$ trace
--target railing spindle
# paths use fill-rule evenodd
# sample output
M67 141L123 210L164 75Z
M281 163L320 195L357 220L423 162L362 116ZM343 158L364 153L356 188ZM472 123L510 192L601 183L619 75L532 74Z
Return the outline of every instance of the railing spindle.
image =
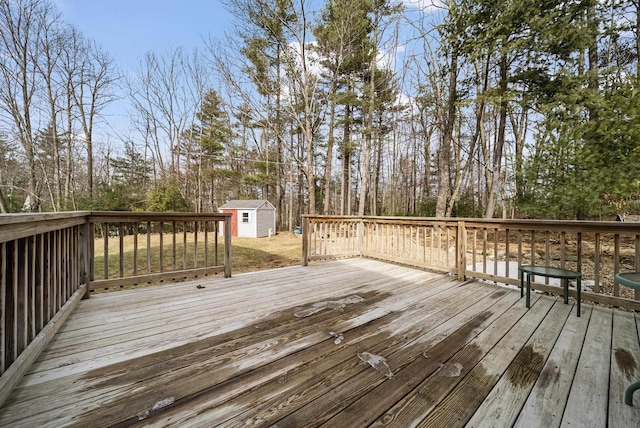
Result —
M176 223L174 220L172 223L172 269L175 271L177 268L177 248L176 227Z
M601 240L600 233L595 233L595 246L594 269L594 293L600 293L600 270L601 244Z
M532 230L531 233L531 259L531 264L536 264L536 244L535 231Z
M164 222L160 221L159 224L159 270L161 273L164 272Z
M109 278L109 250L108 240L109 234L108 227L108 223L103 223L103 240L104 262L104 278L105 280Z
M614 274L620 272L620 235L616 233L614 236ZM619 296L619 284L614 281L614 296L617 297Z
M197 269L198 265L198 223L196 220L194 223L194 269Z
M493 229L494 240L493 244L494 250L494 275L498 276L498 257L499 259L498 251L499 247L498 240L498 233L497 229Z
M38 265L38 294L39 298L38 305L38 311L39 315L37 325L40 332L46 322L44 319L45 315L45 273L44 275L45 268L44 235L39 233L37 237ZM3 294L0 290L0 300Z
M138 222L134 222L133 227L133 234L134 232L133 243L134 246L133 251L133 272L134 276L138 274L138 242L139 228L139 224Z
M560 258L561 268L564 269L566 268L566 232L562 231L560 235L561 247L561 253Z
M56 313L62 305L63 294L62 293L62 276L64 271L62 265L62 233L59 229L53 232L54 236L54 244L55 248L54 253L55 279L54 288L55 298L54 313Z
M50 320L55 312L54 303L55 298L54 283L55 274L54 267L55 263L52 259L53 249L53 232L47 232L46 235L47 247L47 251L48 257L46 257L46 271L47 275L46 279L47 293L47 303L46 307L47 313L47 321Z
M451 248L450 241L450 231L449 227L446 227L446 255L445 262L447 267L450 266L450 246Z
M583 235L582 237L582 232L578 232L577 237L577 271L582 272L582 241Z
M122 278L124 277L124 230L123 223L119 221L118 225L119 245L119 277Z
M183 251L182 253L183 257L183 269L186 270L187 268L187 222L183 222Z
M20 240L21 252L20 260L18 264L19 273L19 296L21 320L18 322L18 326L20 333L20 344L18 354L22 352L29 342L29 299L28 252L28 239L26 238Z
M28 265L27 273L29 288L29 327L28 342L31 342L37 333L36 324L37 317L36 308L37 293L36 292L36 261L35 236L33 235L27 238L28 250L26 256L25 265Z
M507 228L505 231L505 239L506 243L505 248L505 275L506 277L510 277L510 229Z
M219 232L219 225L218 221L214 221L214 232L215 230L214 237L214 262L217 267L219 264L218 242Z
M19 281L20 277L19 272L19 240L15 240L13 247L13 264L12 275L13 279L12 288L12 294L13 308L11 320L12 322L12 337L12 346L11 348L12 358L14 362L18 355L19 339L19 304L20 300L19 289Z
M545 245L545 253L544 262L545 266L550 266L551 254L550 255L551 250L550 233L547 229L544 233ZM549 277L545 276L545 284L548 285L549 283Z
M209 267L208 255L209 237L208 239L209 226L207 221L203 221L204 227L204 263L205 267Z
M152 271L151 264L151 223L149 220L146 224L146 254L147 268L147 272L149 275Z
M483 258L482 262L483 264L483 268L482 272L487 274L487 251L488 253L487 244L488 237L487 234L487 230L485 227L483 230L483 248L482 252Z

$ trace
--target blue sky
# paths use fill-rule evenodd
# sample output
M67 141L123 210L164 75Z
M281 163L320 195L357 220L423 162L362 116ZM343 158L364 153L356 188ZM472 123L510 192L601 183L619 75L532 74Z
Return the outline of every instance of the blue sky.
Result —
M112 56L123 75L127 76L134 72L147 52L165 53L180 47L188 52L195 48L204 48L204 39L211 37L221 40L225 33L234 33L233 18L218 0L52 0L61 12L63 20L80 30L85 37L93 40ZM114 143L130 134L130 125L128 121L131 108L122 90L123 98L111 104L104 113L106 122L97 123L98 133L102 135L106 142ZM441 0L403 0L404 4L410 9L431 4ZM321 4L322 0L312 0L312 4Z
M134 72L146 53L152 51L161 53L181 47L187 51L204 46L203 39L212 36L216 38L232 31L231 16L218 0L53 0L61 13L64 21L74 26L86 37L95 41L113 58L118 68L125 76ZM105 121L98 121L96 130L103 142L119 146L119 140L127 137L130 133L129 113L131 109L123 89L120 99L114 102L103 112Z
M63 19L76 27L86 36L102 45L115 59L125 72L133 70L146 52L153 51L160 52L183 46L188 51L196 47L203 47L203 39L210 35L215 38L222 37L225 32L233 32L232 17L218 0L54 0L62 13ZM438 0L403 0L404 5L410 9L440 2Z
M187 51L203 45L202 38L209 35L220 36L231 29L230 16L217 0L55 0L65 20L79 29L85 36L94 40L113 56L119 65L126 71L133 69L148 51L156 51L161 52L171 48L184 47Z

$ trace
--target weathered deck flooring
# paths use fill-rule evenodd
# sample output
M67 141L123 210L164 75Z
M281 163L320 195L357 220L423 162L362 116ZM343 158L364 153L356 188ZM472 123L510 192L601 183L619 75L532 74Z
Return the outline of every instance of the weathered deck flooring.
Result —
M479 282L457 283L453 278L371 260L355 259L236 276L232 278L179 284L95 296L81 303L0 411L0 426L21 426L205 426L273 425L280 427L393 425L398 426L556 426L629 427L640 424L640 393L636 394L633 408L623 403L624 387L640 377L639 315L584 305L581 319L575 316L575 307L552 297L534 295L532 308L527 311L518 291Z

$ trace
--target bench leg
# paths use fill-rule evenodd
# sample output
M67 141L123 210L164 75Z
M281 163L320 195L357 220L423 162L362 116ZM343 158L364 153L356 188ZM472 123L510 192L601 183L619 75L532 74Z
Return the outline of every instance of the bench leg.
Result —
M529 308L530 308L530 298L531 280L531 275L529 274L527 274L527 279L526 284L527 282L526 297L526 307Z
M564 290L564 303L567 304L568 304L568 296L569 284L569 280L567 279L563 279L562 282L563 282Z
M630 406L633 406L633 395L636 390L640 389L640 382L636 382L628 387L626 390L625 395L625 403Z
M524 273L522 272L520 272L520 284L521 298L524 297Z

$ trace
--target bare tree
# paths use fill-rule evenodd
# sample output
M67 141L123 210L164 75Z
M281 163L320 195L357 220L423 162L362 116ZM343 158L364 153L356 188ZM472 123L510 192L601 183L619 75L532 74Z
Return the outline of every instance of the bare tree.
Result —
M46 0L0 0L0 73L0 109L2 113L1 119L16 136L25 152L28 171L28 188L29 210L36 211L40 204L38 187L36 154L34 142L37 117L41 106L38 92L41 82L39 70L46 46L42 38L50 33L53 25L59 18Z
M0 0L0 119L24 152L28 179L25 208L37 211L46 200L40 193L46 186L51 206L47 209L59 210L73 205L73 186L78 160L76 129L82 126L87 144L87 174L90 198L93 190L93 160L92 133L96 118L107 103L113 100L112 86L116 79L112 75L112 63L108 56L93 44L85 39L73 27L66 24L50 2L46 0Z
M137 75L128 82L131 101L136 114L134 125L140 134L153 149L161 177L179 176L181 159L180 142L181 135L193 122L193 118L199 105L197 94L189 90L188 67L188 58L182 49L178 48L163 54L148 52L140 64Z
M120 75L115 69L112 57L98 45L92 42L80 40L76 49L72 49L71 53L76 52L78 59L69 54L66 68L69 87L82 129L83 138L86 146L87 164L87 185L88 195L91 200L94 195L94 127L101 113L107 105L117 99L115 89L120 79ZM78 37L76 33L71 33L70 43Z

